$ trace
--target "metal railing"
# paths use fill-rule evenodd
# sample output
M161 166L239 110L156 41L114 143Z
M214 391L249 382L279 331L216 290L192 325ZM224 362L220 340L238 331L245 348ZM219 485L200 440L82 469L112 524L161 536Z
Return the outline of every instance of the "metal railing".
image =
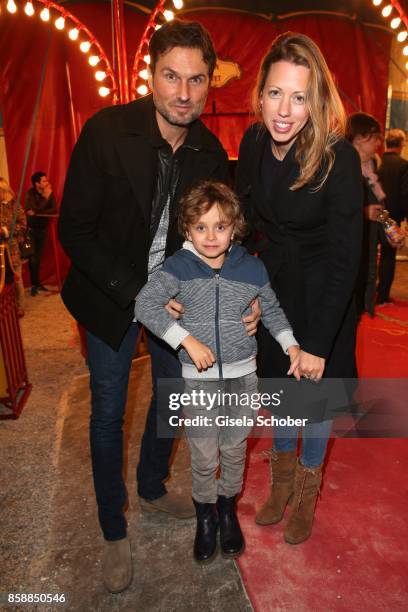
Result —
M12 266L8 248L6 244L0 244L0 419L16 419L20 415L30 393L32 386L28 380L25 358L16 305Z

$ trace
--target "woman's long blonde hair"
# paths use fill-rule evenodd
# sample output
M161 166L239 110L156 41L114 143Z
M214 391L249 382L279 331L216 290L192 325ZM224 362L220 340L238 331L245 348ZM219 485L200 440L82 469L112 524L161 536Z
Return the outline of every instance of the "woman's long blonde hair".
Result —
M309 113L309 119L297 138L296 159L300 167L299 175L290 189L295 191L314 180L316 184L312 190L318 191L325 182L334 162L333 145L345 134L346 116L345 111L330 71L324 58L318 46L307 36L299 33L287 32L277 37L273 42L271 47L263 59L258 74L257 82L253 95L253 104L256 115L261 115L261 108L260 101L267 77L272 64L283 61L310 68L310 77L306 97L306 102Z
M7 181L2 177L0 177L0 202L3 201L9 202L11 200L15 199L15 194L14 192Z

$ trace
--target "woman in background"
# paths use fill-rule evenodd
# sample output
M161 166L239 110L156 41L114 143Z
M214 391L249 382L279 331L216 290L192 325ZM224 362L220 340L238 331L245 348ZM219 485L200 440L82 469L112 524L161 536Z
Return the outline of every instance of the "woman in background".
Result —
M12 239L9 245L11 258L15 276L15 283L17 311L19 317L24 316L24 287L22 279L22 262L19 249L19 243L24 237L26 229L26 219L24 211L20 205L13 229L13 223L15 216L16 201L14 192L4 178L0 177L0 230L1 238L8 241L12 232Z
M299 370L303 377L316 381L323 377L355 377L355 341L356 321L353 292L360 256L362 216L362 184L360 163L356 151L344 138L346 120L344 110L326 62L316 44L305 35L288 32L276 38L261 64L253 103L261 122L253 125L246 132L241 143L237 171L237 191L242 200L253 235L251 250L258 252L268 271L272 285L301 346ZM291 514L284 533L287 543L298 544L308 538L311 532L316 500L322 477L322 469L332 421L324 420L309 424L303 428L301 454L297 459L298 427L275 427L271 457L272 487L270 497L256 515L256 522L263 526L281 521L288 500L293 497ZM287 356L279 354L279 346L260 325L258 371L263 378L285 377L290 366Z
M366 311L372 318L374 314L377 270L377 247L379 240L385 239L379 223L377 221L378 214L382 211L385 198L385 194L380 183L376 172L380 161L376 154L382 142L381 127L378 121L371 115L361 112L352 114L348 117L346 129L346 136L356 149L360 157L363 177L364 195L364 216L362 253L356 288L356 298L357 310L359 318Z

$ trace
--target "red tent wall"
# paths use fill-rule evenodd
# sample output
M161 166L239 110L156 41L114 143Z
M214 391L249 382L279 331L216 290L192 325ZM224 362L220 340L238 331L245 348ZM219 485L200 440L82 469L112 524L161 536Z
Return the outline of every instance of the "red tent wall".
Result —
M11 183L16 190L19 186L33 110L48 44L49 48L39 112L35 125L33 142L24 183L24 191L29 187L29 177L34 170L41 169L49 174L58 202L61 196L65 174L70 154L80 128L86 119L111 101L99 97L94 76L77 44L72 42L51 24L45 24L37 18L29 18L21 11L15 16L3 11L0 20L0 109L3 115ZM230 156L236 157L242 133L250 122L250 93L254 85L257 69L261 58L276 34L290 29L308 34L319 44L336 79L348 112L359 109L373 114L382 122L385 118L389 52L391 38L386 32L363 26L350 20L332 17L304 16L271 23L258 17L238 13L201 11L188 14L188 19L197 19L207 27L213 38L220 59L231 59L240 65L242 72L241 79L229 82L224 88L211 90L206 107L204 119L209 126L221 139ZM98 38L111 59L110 7L106 4L83 3L72 5L72 10ZM125 8L129 69L131 69L138 44L146 23L146 16ZM43 259L42 282L51 284L55 279L54 264L48 243ZM68 261L60 252L63 273L67 269Z
M276 35L289 30L301 32L310 36L320 47L339 87L347 112L353 112L359 110L373 114L384 124L385 118L388 81L388 68L391 38L388 33L377 29L365 27L351 20L334 17L305 16L271 22L255 17L235 13L189 13L189 18L197 18L207 27L214 39L218 56L222 59L230 59L238 63L242 70L241 79L229 82L225 87L211 90L205 112L211 113L215 105L216 113L227 113L227 116L208 115L205 119L206 123L220 137L231 158L236 156L243 131L252 120L245 111L250 108L250 99L260 61Z

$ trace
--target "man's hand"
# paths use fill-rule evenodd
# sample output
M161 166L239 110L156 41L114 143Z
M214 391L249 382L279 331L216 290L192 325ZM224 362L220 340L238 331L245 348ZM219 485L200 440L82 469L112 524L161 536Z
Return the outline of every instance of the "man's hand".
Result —
M297 345L293 345L288 348L288 353L291 363L290 368L287 373L288 376L293 374L295 378L299 381L301 377L299 370L300 352L300 347Z
M191 335L189 335L183 340L181 344L188 353L190 357L194 363L198 371L201 372L203 369L205 372L208 368L212 367L216 360L211 350L204 344Z
M170 315L176 320L180 319L181 317L184 312L184 306L178 302L174 299L170 299L165 308Z
M298 368L300 375L304 377L312 380L317 382L321 379L324 371L325 365L325 359L311 354L304 351L300 349L299 357L299 361Z
M244 322L246 330L248 336L252 336L256 334L258 324L260 320L261 316L261 311L258 299L255 299L250 305L252 309L252 313L241 320Z
M364 209L364 213L365 217L371 221L377 221L378 215L383 209L383 206L380 204L370 204L372 205L365 206Z
M49 199L52 193L52 187L50 183L47 183L47 184L43 190L42 194L45 199Z

